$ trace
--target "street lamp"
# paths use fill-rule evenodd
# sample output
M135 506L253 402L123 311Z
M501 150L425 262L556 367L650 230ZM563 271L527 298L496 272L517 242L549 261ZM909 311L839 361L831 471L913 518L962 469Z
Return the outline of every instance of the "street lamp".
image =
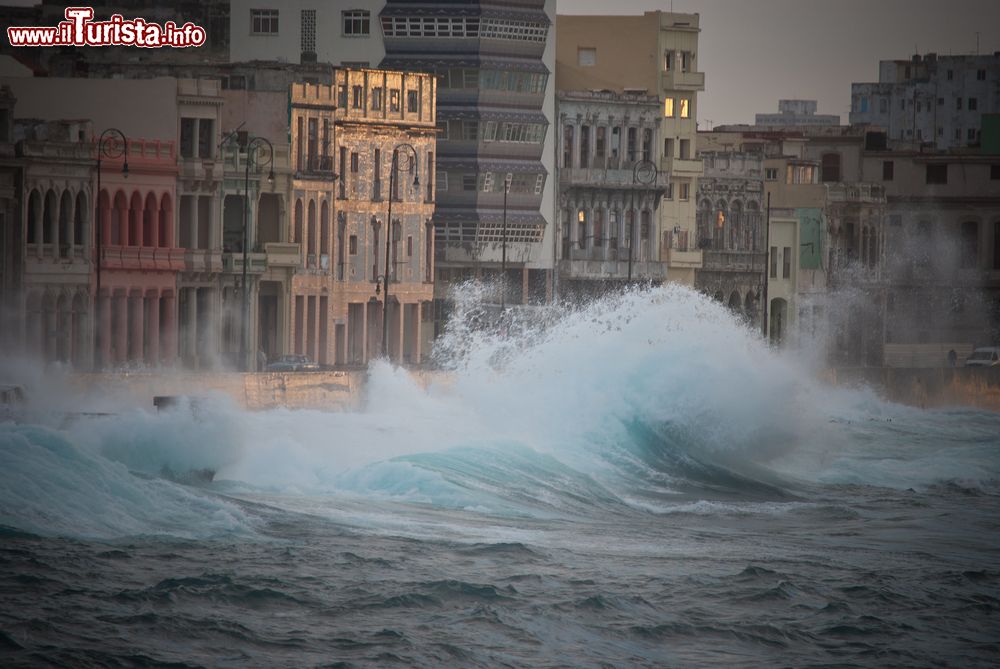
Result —
M129 171L127 158L128 154L128 143L127 138L122 131L116 128L108 128L100 135L97 145L96 169L97 173L97 188L94 197L96 236L96 291L94 300L95 308L95 317L93 326L95 350L95 368L100 370L103 366L103 358L101 344L101 275L103 235L103 223L101 219L100 210L102 155L110 159L124 157L122 173L127 179Z
M389 189L384 272L383 279L384 291L382 335L382 355L389 360L388 341L388 320L390 289L390 247L394 233L392 221L392 204L395 191L395 183L397 171L414 172L413 187L419 187L419 182L417 166L418 157L416 149L409 143L401 143L394 147L391 159ZM405 149L403 157L405 161L401 165L399 159L400 149ZM409 157L412 152L412 159Z
M658 170L654 163L648 160L641 160L634 165L633 172L631 203L631 220L629 224L629 234L628 283L631 284L632 280L632 271L634 252L633 250L634 246L636 233L635 196L636 185L640 184L648 186L654 183L658 175Z
M507 221L507 198L510 188L512 180L512 173L507 173L505 177L504 184L503 216L502 231L502 254L501 277L501 309L505 312L506 285L507 281L506 268Z
M267 179L270 184L274 182L273 159L274 150L271 142L263 137L254 137L249 140L246 145L244 203L242 241L243 262L242 267L243 311L241 321L241 360L244 371L249 371L248 348L248 325L250 309L250 292L248 288L247 266L248 262L248 222L249 186L250 166L252 162L257 163L256 167L271 166ZM265 160L261 161L258 156L261 145L267 145L268 151Z

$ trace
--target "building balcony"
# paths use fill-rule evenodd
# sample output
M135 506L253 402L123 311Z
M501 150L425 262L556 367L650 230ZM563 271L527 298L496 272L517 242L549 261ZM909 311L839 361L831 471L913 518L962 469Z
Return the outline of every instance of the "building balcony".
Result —
M881 203L886 203L885 187L879 184L867 183L826 183L828 200L832 202Z
M184 249L184 268L186 271L203 273L219 273L222 269L222 259L219 250L201 249Z
M666 249L664 254L667 265L674 268L686 268L701 269L703 266L703 252L700 250L688 250Z
M686 72L675 70L672 70L663 72L662 85L664 90L689 91L705 91L705 76L703 72Z
M559 180L560 186L603 187L619 189L656 190L666 190L669 186L669 175L663 171L659 172L655 181L651 184L633 183L633 170L630 166L628 169L582 168L564 168L559 171Z
M101 259L101 269L112 269L150 271L180 271L186 269L184 248L133 246L106 246L102 248Z
M244 255L242 252L222 253L222 268L224 273L242 274L243 270L243 263ZM267 267L267 253L251 252L246 255L247 261L247 273L252 274L263 274Z
M299 243L293 243L269 242L264 244L267 267L297 267L301 265L301 248Z
M560 260L558 264L558 270L562 279L573 280L627 280L629 275L629 266L626 249L622 249L616 255L624 259L578 259ZM664 262L648 261L632 261L632 279L661 281L667 279L667 266ZM588 252L581 250L582 254Z
M766 261L766 253L761 252L744 251L703 250L703 269L716 271L758 273L763 274Z
M181 180L200 181L217 181L222 179L222 171L221 164L212 159L188 158L183 157L178 162L178 175Z
M327 180L333 180L335 173L333 156L309 156L307 159L300 161L296 168L296 177L300 179Z
M663 158L661 165L661 172L665 171L677 176L694 177L701 177L704 173L704 165L702 160L673 158Z

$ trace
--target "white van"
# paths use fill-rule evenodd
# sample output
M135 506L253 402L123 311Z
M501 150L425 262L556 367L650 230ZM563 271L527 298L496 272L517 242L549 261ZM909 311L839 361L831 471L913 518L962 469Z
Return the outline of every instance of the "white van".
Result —
M965 366L996 366L1000 365L1000 347L982 347L974 350L968 357L965 362Z

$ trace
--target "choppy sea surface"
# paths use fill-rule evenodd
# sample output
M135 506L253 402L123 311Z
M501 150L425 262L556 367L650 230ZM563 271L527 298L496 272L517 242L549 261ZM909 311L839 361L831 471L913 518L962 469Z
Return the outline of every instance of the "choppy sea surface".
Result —
M17 422L0 422L0 667L994 667L1000 664L1000 416L968 410L924 411L883 403L867 390L835 390L815 383L802 364L765 347L719 306L680 288L635 291L535 322L511 323L498 335L482 329L483 313L469 306L439 349L440 361L453 371L446 381L425 388L385 364L372 365L367 408L351 413L283 410L245 414L220 399L158 413L105 398L67 396L57 381L40 393ZM59 406L85 412L68 419ZM193 473L214 470L212 483Z

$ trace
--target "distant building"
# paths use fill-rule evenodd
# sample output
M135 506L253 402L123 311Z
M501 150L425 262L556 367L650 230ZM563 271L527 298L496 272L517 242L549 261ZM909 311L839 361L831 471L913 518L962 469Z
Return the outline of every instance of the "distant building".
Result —
M563 129L559 176L559 222L558 273L561 295L594 295L629 278L658 283L667 280L667 264L661 260L658 212L663 197L669 194L670 184L666 173L638 175L636 171L639 161L655 159L660 143L661 103L657 95L607 92L559 91L557 100L560 125Z
M620 123L624 132L632 131L633 141L625 134L618 168L630 173L644 157L654 163L661 176L670 176L658 207L650 206L648 211L657 212L651 226L650 249L652 261L666 263L666 279L694 286L696 270L702 266L702 252L697 246L695 234L697 184L703 172L702 161L695 155L697 127L697 94L705 87L705 75L697 69L699 25L699 14L676 14L656 11L639 16L560 16L557 25L556 86L561 91L612 91L622 94L655 95L661 107L657 145L647 152L643 148L644 138L635 117L616 119L604 129L610 139L613 128ZM574 115L561 120L560 132L562 165L565 169L566 141L577 147L584 137L578 130L585 123ZM601 125L592 123L588 128L587 140L595 147Z
M764 154L756 151L751 152L730 148L716 147L712 149L699 148L699 155L705 164L705 174L698 182L697 242L703 253L703 266L695 272L695 287L727 305L737 314L759 327L760 307L766 276L764 272L766 257L764 219ZM706 145L704 133L699 136L699 147Z
M778 114L766 113L756 113L756 126L767 126L792 127L799 126L835 126L840 124L840 116L834 115L816 114L817 104L816 100L779 100L779 110Z
M1000 51L991 55L970 55L944 56L935 54L915 55L909 60L888 60L879 62L879 81L875 83L852 83L851 124L865 124L886 130L889 140L931 145L940 150L979 145L983 114L1000 113Z

